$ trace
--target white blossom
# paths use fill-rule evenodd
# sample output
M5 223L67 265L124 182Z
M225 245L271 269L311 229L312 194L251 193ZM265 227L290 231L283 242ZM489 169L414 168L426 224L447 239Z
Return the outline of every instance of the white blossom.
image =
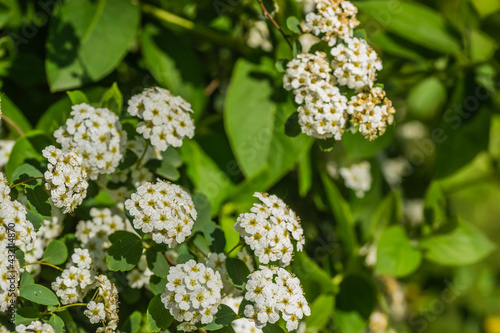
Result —
M302 251L305 240L298 216L280 199L276 196L257 192L253 195L258 198L261 202L253 205L250 213L246 213L240 214L235 224L236 229L254 252L262 264L278 261L281 266L285 266L289 265L292 259L294 250L293 239L297 251Z
M256 327L255 322L251 321L246 318L239 318L241 319L234 320L231 325L235 333L262 333L262 330ZM243 295L238 297L229 297L224 299L222 303L230 307L235 313L239 313L239 308L243 300Z
M104 108L96 108L84 103L72 106L71 118L68 119L65 124L55 131L54 136L65 152L74 149L82 156L89 178L95 180L99 174L108 174L114 172L124 154L126 138L126 132L123 131L117 115L108 109Z
M366 161L357 164L353 164L349 166L340 168L339 172L345 183L345 186L355 191L357 197L364 197L365 193L370 190L372 181L370 170L371 168L370 163Z
M184 323L176 327L180 330L189 331L196 329L194 325L200 322L204 324L210 323L213 319L218 310L218 307L221 302L221 291L223 287L222 281L219 273L201 263L197 263L193 260L189 260L188 262L170 267L165 292L161 296L161 300L177 322Z
M182 146L182 141L185 137L192 138L194 135L195 125L190 115L193 111L189 103L179 96L175 96L167 90L159 87L145 89L141 94L133 96L129 101L128 111L132 116L136 116L142 120L138 123L137 132L143 135L145 139L150 139L151 144L159 151L165 151L169 146L178 147Z
M23 324L17 325L15 329L15 332L20 333L55 333L54 329L50 324L44 323L40 321L34 321L27 325L27 326Z
M12 149L16 141L12 140L0 140L0 167L4 167L7 163L9 159Z
M81 155L75 150L64 153L59 149L53 146L48 146L42 152L43 156L48 159L47 170L44 175L46 182L45 186L51 195L50 199L53 205L59 208L62 208L64 213L68 213L73 212L76 207L81 204L86 195L88 186L87 178L87 174Z
M187 192L183 190L180 186L158 179L154 184L147 182L137 188L137 192L132 194L131 198L125 202L125 206L129 212L134 218L133 222L135 229L140 229L145 233L152 233L152 238L157 244L165 243L170 247L174 247L178 244L182 243L191 233L192 228L197 215L192 199Z

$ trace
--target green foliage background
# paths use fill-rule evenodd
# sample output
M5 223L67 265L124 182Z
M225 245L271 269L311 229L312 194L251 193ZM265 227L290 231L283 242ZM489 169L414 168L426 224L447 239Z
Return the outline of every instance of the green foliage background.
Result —
M27 162L37 166L42 160L40 150L54 142L52 132L65 122L72 104L88 100L93 103L103 103L120 114L128 98L149 86L161 85L192 103L197 134L167 158L168 164L157 168L157 173L208 199L211 209L202 216L209 227L199 227L213 245L211 220L224 232L226 251L239 241L233 226L236 216L252 206L254 191L267 191L282 197L301 218L306 235L306 253L296 255L293 270L301 280L314 314L306 320L308 331L355 333L363 331L374 308L388 313L397 278L407 299L407 310L401 318L389 317L397 332L500 332L500 262L498 254L500 203L499 165L500 151L499 76L500 4L497 0L353 1L360 10L358 17L368 39L383 60L384 68L379 77L397 110L396 124L382 137L371 143L350 132L328 152L304 134L293 137L285 135L285 121L296 110L289 95L282 87L282 75L275 64L279 59L292 59L293 52L268 20L274 51L268 52L245 44L252 21L264 20L257 0L207 0L157 1L99 0L33 1L0 0L0 85L2 93L2 111L18 125L18 131L8 124L2 136L18 140L5 171L11 181L17 179L16 169ZM153 329L158 316L159 300L130 289L120 306L124 332ZM361 200L327 173L330 161L345 164L365 159L372 163L373 188ZM290 15L303 19L301 4L291 0L269 0L264 3L287 34L294 36L294 24L285 25ZM410 166L400 186L391 188L381 173L383 158L405 156ZM407 222L404 201L423 197L425 222L416 226ZM408 141L402 138L398 129L412 121L419 121L426 127L426 137ZM365 267L363 247L375 246L377 261L374 268ZM25 279L23 288L40 288L50 280L48 272L35 284ZM65 312L60 315L70 332L77 332L73 319ZM86 203L87 207L110 204L104 195ZM46 260L56 265L66 260L48 252ZM54 305L49 294L45 300L31 300L39 304ZM41 216L51 214L36 205ZM56 253L59 245L55 242L50 251ZM117 244L110 254L121 250Z

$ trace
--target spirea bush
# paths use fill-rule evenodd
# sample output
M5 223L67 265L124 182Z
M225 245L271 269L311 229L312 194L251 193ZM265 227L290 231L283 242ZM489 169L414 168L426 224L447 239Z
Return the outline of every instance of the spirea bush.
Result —
M305 0L193 1L67 0L48 9L46 23L37 20L46 4L0 2L0 27L8 33L0 39L0 88L4 91L0 112L0 332L125 332L276 333L293 332L386 333L422 331L435 320L428 316L429 290L444 290L435 302L454 296L443 308L464 297L452 314L467 313L464 326L475 332L482 327L474 321L484 304L500 310L500 303L489 298L465 308L468 292L496 295L494 270L479 265L496 247L478 226L464 219L480 213L466 211L461 203L481 195L464 196L470 186L497 181L500 118L489 114L486 106L499 101L494 80L499 62L490 63L496 50L476 23L453 32L444 15L414 2L397 2L398 10L391 10L387 1ZM439 112L445 104L456 105L475 97L478 110L468 112ZM35 43L24 36L30 26L42 42ZM494 319L485 325L487 333L497 332ZM462 46L456 35L468 30ZM470 141L477 141L480 148L471 148ZM489 57L479 55L490 47Z

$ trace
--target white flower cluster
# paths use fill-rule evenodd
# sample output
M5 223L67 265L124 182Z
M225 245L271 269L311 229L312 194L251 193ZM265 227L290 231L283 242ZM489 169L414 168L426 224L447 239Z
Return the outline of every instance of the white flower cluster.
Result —
M62 304L71 304L81 302L89 290L93 289L95 286L95 277L94 272L92 269L92 261L88 250L77 248L71 258L74 265L71 265L60 274L52 284L51 286L61 300Z
M358 10L351 2L343 0L316 0L316 9L317 13L312 12L306 15L305 20L305 31L309 32L327 42L329 46L335 45L338 37L351 37L354 29L359 23L356 17Z
M239 318L241 319L234 320L231 325L235 333L262 333L262 330L256 327L255 322L251 321L246 318ZM222 303L230 307L235 313L239 313L239 308L243 300L243 296L238 296L240 297L225 298Z
M96 333L100 333L104 332L109 333L116 331L119 320L118 311L119 302L118 291L115 285L104 275L99 275L96 279L98 286L98 293L94 300L87 304L87 309L83 312L89 319L91 323L101 322L106 326L100 327L96 330Z
M158 87L145 89L141 94L133 96L129 101L128 111L132 116L136 116L142 120L137 127L137 132L143 135L145 139L150 139L153 146L160 151L166 150L169 146L178 147L182 146L182 140L186 137L193 138L195 127L192 119L190 115L193 111L189 103L179 96L175 96L165 89Z
M355 191L357 197L364 197L365 193L370 190L372 181L370 170L371 168L370 163L364 160L363 162L345 167L340 168L339 172L345 182L345 186Z
M228 295L237 292L233 285L229 280L227 271L225 263L227 256L223 253L209 253L208 256L207 261L205 265L210 268L219 273L223 284L223 288L222 293L224 295Z
M256 269L255 268L253 262L253 255L250 253L249 252L246 247L243 247L237 254L237 258L241 260L245 263L251 273L252 272Z
M276 196L258 192L253 195L258 198L262 203L255 204L251 209L251 213L244 213L239 216L235 225L236 229L251 248L262 264L266 264L279 260L279 264L284 267L290 264L293 256L294 248L292 240L296 242L296 251L302 251L305 240L298 216L280 199Z
M338 84L345 86L358 92L365 88L372 88L376 79L377 71L382 70L382 63L376 52L368 44L364 39L353 37L344 39L344 43L340 43L330 50L335 59L332 61L333 73Z
M124 143L126 140L126 132L122 131L118 116L107 108L95 108L87 104L84 103L72 106L71 115L74 117L68 119L65 124L55 131L54 136L65 152L76 149L82 157L88 174L91 179L96 179L99 174L108 174L114 172L123 156L124 150Z
M21 324L16 326L15 331L17 333L55 333L54 329L50 324L44 323L40 321L34 321L27 325Z
M47 171L43 174L46 181L45 188L50 191L52 204L58 208L62 208L64 213L68 213L73 212L76 207L81 204L86 195L88 186L87 177L87 173L83 164L83 159L79 153L74 150L65 153L59 149L53 146L48 146L42 152L43 156L48 159Z
M129 212L134 218L133 222L136 229L140 229L145 233L152 233L152 238L157 244L165 243L171 248L183 242L191 233L192 228L197 215L192 199L180 186L159 179L153 184L148 182L138 187L137 192L132 194L131 198L125 202L125 206Z
M387 98L384 90L379 87L373 87L369 93L360 93L352 97L348 107L348 113L352 115L352 122L355 126L359 126L359 130L367 139L372 140L385 133L387 126L393 124L395 111L391 101Z
M0 266L0 312L6 312L12 303L16 304L16 299L19 293L18 286L20 278L21 270L18 259L15 256L14 248L9 246L10 241L8 240L8 236L6 228L0 225L0 262L2 263Z
M28 250L32 250L36 237L36 232L31 222L26 219L27 210L21 203L16 200L11 200L10 195L10 187L4 174L0 172L0 228L3 228L2 233L5 237L8 231L11 236L7 236L11 239L9 242L13 243L17 246Z
M82 247L88 250L94 265L94 268L103 272L108 271L108 266L106 262L107 249L111 245L109 241L108 236L118 230L125 230L127 225L124 220L120 215L114 214L107 208L100 209L96 208L91 208L90 212L91 220L85 221L79 221L76 227L75 236L80 242Z
M174 319L182 323L177 330L190 331L197 329L196 324L200 322L204 324L210 323L217 312L221 301L221 291L223 287L222 281L219 273L201 263L197 263L193 260L189 260L188 262L171 267L168 275L165 293L161 294L161 299L165 306L170 312Z
M13 147L16 141L12 140L0 140L0 167L4 167L7 163L11 153Z
M292 90L295 96L295 102L300 105L298 109L299 117L299 123L303 132L316 138L323 139L333 137L338 140L341 139L346 123L345 114L347 107L347 98L340 93L339 89L335 86L326 54L317 51L315 55L307 53L301 54L287 64L287 69L284 79L284 88L287 90Z
M258 270L250 274L248 280L246 287L245 299L253 303L245 306L244 314L247 317L254 320L257 328L263 328L268 322L272 324L277 322L280 318L280 312L282 317L286 322L286 327L289 331L297 329L300 320L304 315L309 316L311 312L308 303L303 294L299 279L295 277L289 272L282 268L274 267L262 267Z

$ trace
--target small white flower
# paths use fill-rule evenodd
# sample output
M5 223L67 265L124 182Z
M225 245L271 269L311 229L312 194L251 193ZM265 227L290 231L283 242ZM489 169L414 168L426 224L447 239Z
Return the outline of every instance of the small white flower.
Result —
M351 165L351 166L340 168L339 172L345 182L345 186L355 191L357 197L364 197L365 193L370 190L372 181L370 170L370 163L366 161L360 163Z
M102 303L97 303L93 301L92 301L87 304L87 310L84 311L84 313L89 319L92 324L95 324L104 321L105 317L104 304Z

